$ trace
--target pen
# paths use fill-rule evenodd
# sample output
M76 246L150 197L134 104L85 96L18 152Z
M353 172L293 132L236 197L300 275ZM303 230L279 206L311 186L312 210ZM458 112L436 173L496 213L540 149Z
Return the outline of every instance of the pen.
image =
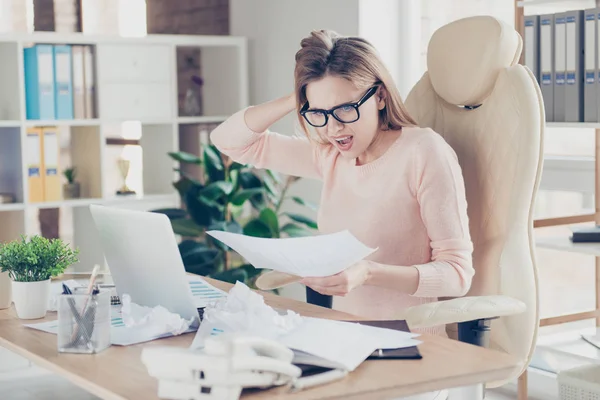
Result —
M326 372L294 380L291 386L291 391L299 391L311 387L331 382L342 378L346 376L348 372L345 370L337 369Z

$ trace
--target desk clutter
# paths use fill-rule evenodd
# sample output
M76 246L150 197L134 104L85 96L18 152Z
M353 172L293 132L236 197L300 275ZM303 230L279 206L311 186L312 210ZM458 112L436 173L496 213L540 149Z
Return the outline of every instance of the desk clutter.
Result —
M243 390L255 390L284 385L295 391L341 379L368 359L420 359L418 334L411 333L405 321L339 321L301 316L290 310L277 310L267 305L261 295L239 281L228 293L211 285L200 277L189 276L189 287L199 308L200 324L196 325L159 306L152 308L138 305L125 293L119 300L120 305L110 305L110 298L115 296L114 286L74 281L55 282L53 305L60 315L56 321L29 324L25 327L57 335L58 352L97 354L112 345L128 346L170 336L196 332L190 348L155 346L144 348L141 356L149 374L158 380L158 397L166 399L238 399Z
M540 85L545 108L546 122L600 122L600 67L598 59L598 22L600 15L600 8L579 10L543 15L529 15L524 17L524 63L532 72Z
M263 297L253 291L238 281L225 298L209 305L204 310L204 317L189 349L159 346L143 349L142 359L150 375L158 380L158 397L166 399L238 399L243 391L269 388L275 386L287 386L292 392L332 382L344 377L367 359L417 359L422 358L416 346L422 342L415 339L418 335L409 332L405 321L373 321L357 322L328 320L301 316L290 310L275 310L264 303Z

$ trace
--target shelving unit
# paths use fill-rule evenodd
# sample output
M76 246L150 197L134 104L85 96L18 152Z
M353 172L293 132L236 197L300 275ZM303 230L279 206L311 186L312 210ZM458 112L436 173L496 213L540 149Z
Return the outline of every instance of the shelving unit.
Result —
M22 234L40 234L39 213L50 208L60 210L60 235L80 249L81 262L73 268L73 272L88 271L96 264L104 264L88 207L92 203L124 208L145 210L179 206L179 196L172 184L179 176L174 170L178 165L168 156L168 152L183 150L193 152L186 144L205 141L197 137L203 126L218 124L234 112L248 105L247 43L245 38L228 36L152 35L131 38L103 35L99 36L77 33L36 32L32 33L0 34L0 162L0 193L10 193L16 198L14 203L0 204L0 241L15 240ZM94 57L96 115L90 119L27 120L23 51L34 44L59 44L92 46ZM28 162L33 154L27 145L27 129L44 126L58 127L60 144L59 175L64 183L62 172L68 166L77 166L77 180L81 182L81 198L53 201L31 202L29 198ZM184 47L198 49L201 54L198 74L202 77L202 115L187 115L179 109L178 100L182 95L178 79L177 49ZM130 159L131 165L127 184L136 191L135 195L120 196L115 193L123 184L117 163L118 158Z
M545 249L591 255L595 257L595 306L592 310L540 319L540 326L553 326L562 325L567 323L594 320L596 328L585 332L590 333L600 328L600 243L573 243L568 235L552 237L546 237L539 235L535 240L536 246ZM539 368L543 369L544 359L550 359L563 368L570 368L583 363L600 362L600 353L592 346L582 340L580 336L582 332L568 331L562 333L538 339L534 360L542 364ZM595 129L595 147L594 162L595 166L594 187L589 191L594 193L595 204L593 212L583 215L575 215L553 218L541 219L534 221L534 227L538 229L548 227L566 226L582 223L593 223L600 224L600 122L546 122L546 128L561 128L573 135L577 135L577 130L588 129ZM586 9L600 6L600 0L515 0L515 24L522 34L524 15L542 14ZM519 399L525 399L527 395L527 372L519 380Z

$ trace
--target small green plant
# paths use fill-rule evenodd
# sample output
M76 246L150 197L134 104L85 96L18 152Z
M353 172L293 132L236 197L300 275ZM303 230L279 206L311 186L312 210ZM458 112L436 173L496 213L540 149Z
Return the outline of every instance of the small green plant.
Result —
M79 249L73 250L64 242L60 239L48 239L38 235L35 235L28 239L24 234L19 240L15 240L7 243L0 244L0 271L7 272L14 281L23 282L31 282L44 281L58 275L62 274L67 267L79 261L78 259Z
M64 170L63 174L67 180L69 184L73 184L75 181L76 176L77 174L76 167L71 167Z

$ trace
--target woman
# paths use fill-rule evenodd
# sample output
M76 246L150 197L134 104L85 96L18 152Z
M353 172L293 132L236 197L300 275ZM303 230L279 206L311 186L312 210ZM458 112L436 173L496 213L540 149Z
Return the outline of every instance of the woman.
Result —
M322 180L323 187L318 216L319 232L332 233L347 229L365 244L378 250L366 259L333 276L305 278L302 282L320 293L334 296L334 308L373 319L392 319L404 308L434 301L441 296L462 296L468 291L474 271L472 267L472 244L469 233L464 183L456 155L442 137L430 129L418 127L406 110L391 77L373 47L365 40L355 37L342 37L331 31L318 31L303 39L296 55L294 94L238 111L211 133L211 139L220 151L237 161L291 175ZM306 137L291 137L268 131L271 125L295 109ZM424 330L431 333L445 335L443 326Z

